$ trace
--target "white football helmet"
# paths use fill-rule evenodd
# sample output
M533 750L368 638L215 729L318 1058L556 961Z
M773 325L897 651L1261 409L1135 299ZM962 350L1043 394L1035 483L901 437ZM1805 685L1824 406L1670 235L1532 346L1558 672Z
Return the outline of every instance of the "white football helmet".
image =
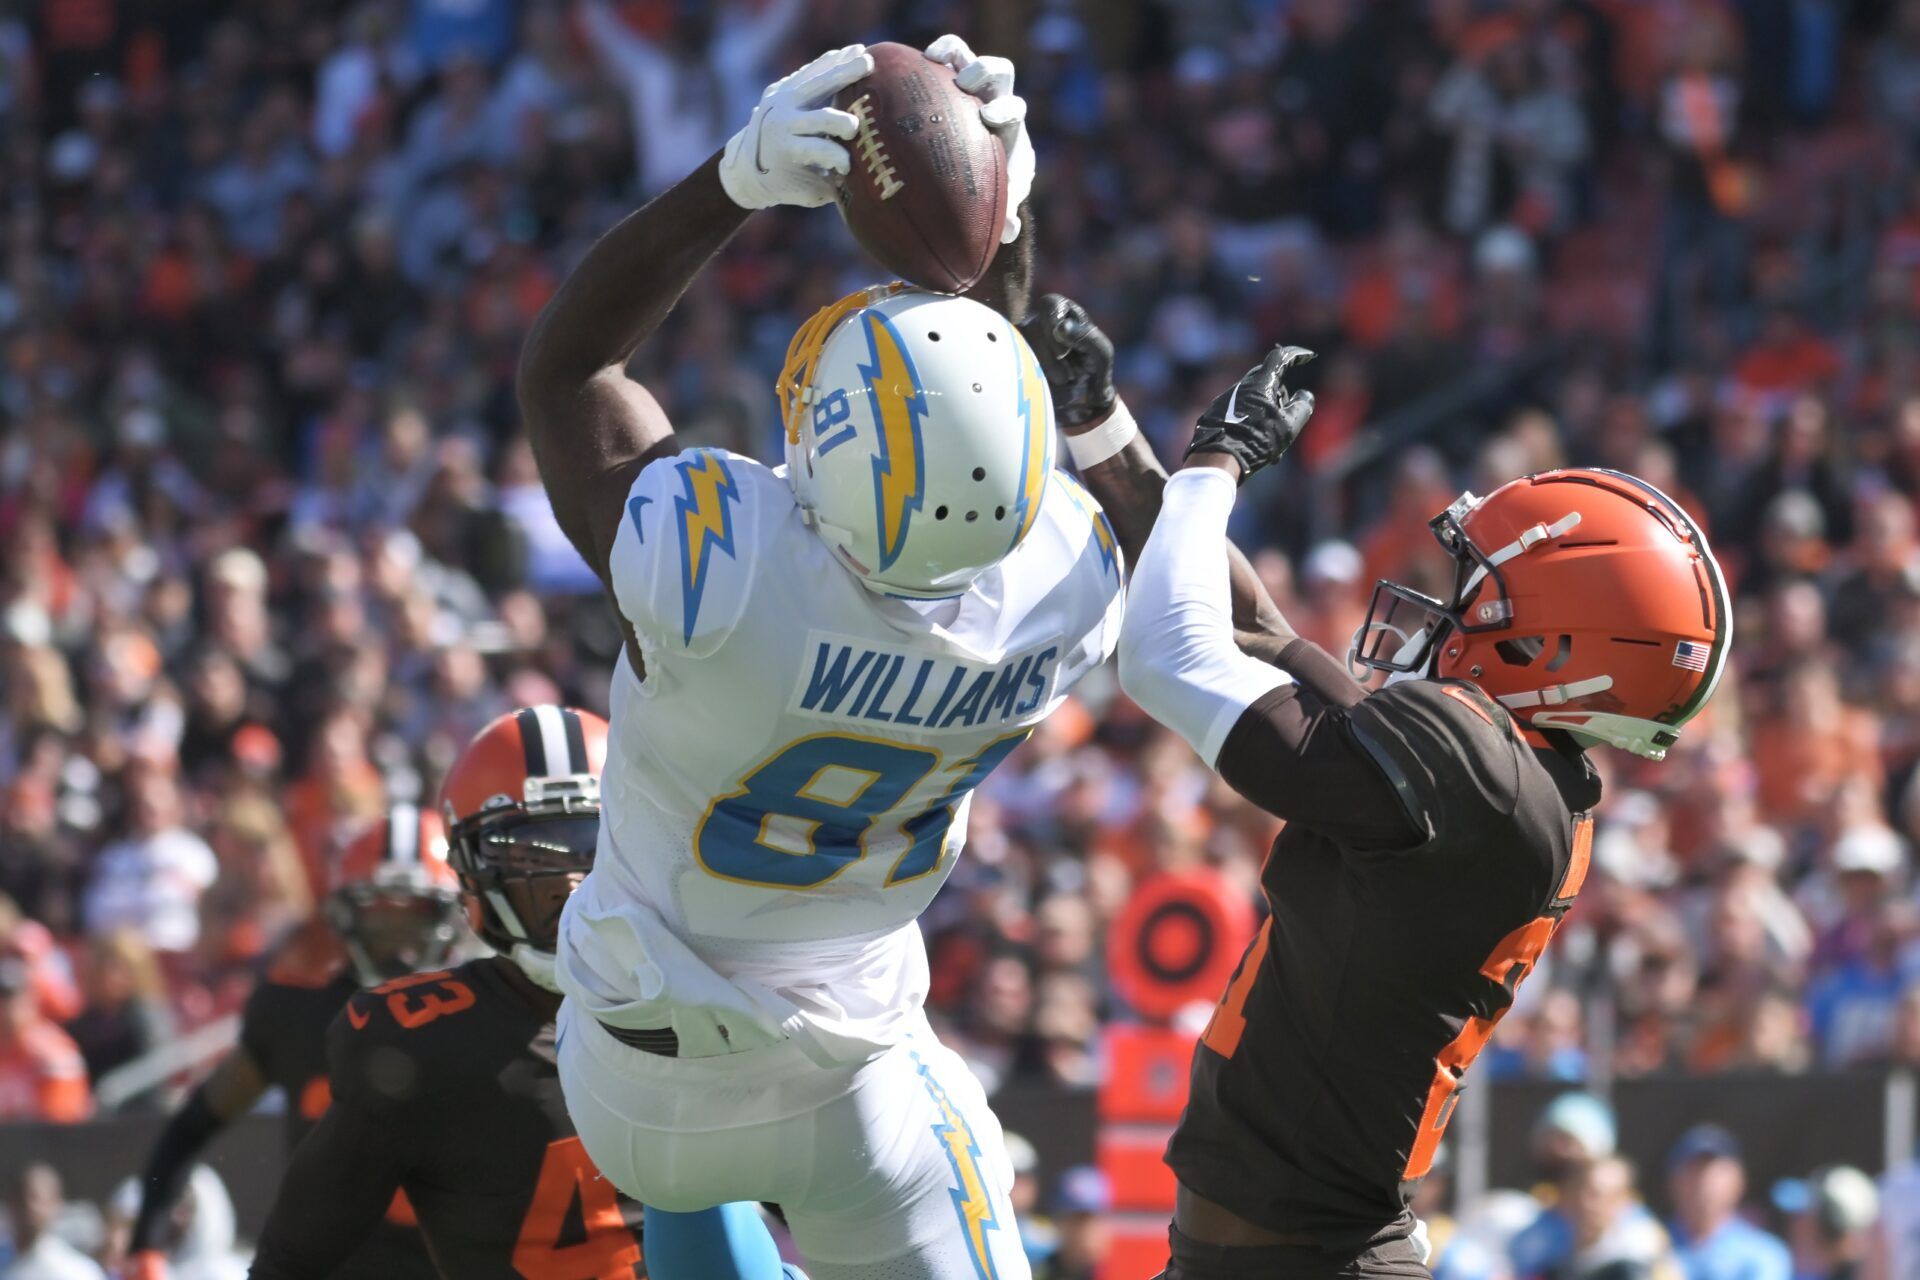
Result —
M795 334L778 385L786 434L787 479L813 528L870 590L923 599L954 596L1015 548L1034 524L1053 465L1055 438L1052 402L1036 357L1011 322L981 303L895 284L860 291L818 312Z

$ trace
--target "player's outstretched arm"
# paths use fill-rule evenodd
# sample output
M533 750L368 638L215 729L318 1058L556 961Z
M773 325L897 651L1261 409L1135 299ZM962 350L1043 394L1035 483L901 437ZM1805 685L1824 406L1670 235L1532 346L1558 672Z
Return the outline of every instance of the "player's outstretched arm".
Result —
M1128 693L1155 718L1180 733L1210 766L1215 763L1226 736L1249 706L1290 680L1285 673L1242 652L1235 643L1228 562L1219 553L1238 480L1279 458L1311 414L1312 399L1284 388L1286 370L1306 353L1296 348L1277 348L1217 399L1201 418L1185 470L1164 485L1160 511L1135 568L1119 647L1120 677Z
M246 1113L268 1087L263 1072L245 1047L236 1048L193 1092L168 1121L151 1151L141 1182L141 1203L130 1235L129 1252L136 1256L163 1247L168 1220L186 1187L195 1160L208 1143L236 1118Z
M1307 639L1274 640L1269 661L1258 661L1235 644L1229 605L1228 566L1218 554L1238 481L1276 460L1295 439L1313 408L1311 398L1286 389L1283 378L1306 353L1280 347L1214 401L1199 422L1185 468L1164 485L1164 502L1133 576L1119 649L1120 677L1128 693L1153 716L1179 733L1241 794L1280 818L1307 823L1360 846L1385 850L1410 847L1425 838L1393 785L1350 735L1330 725L1366 699L1366 691L1330 656Z
M594 245L541 313L523 346L517 392L529 439L558 522L576 548L603 579L628 488L638 470L655 456L676 451L671 425L655 398L624 370L638 345L653 334L693 278L748 216L728 199L717 178L717 156L687 178L618 224Z
M676 451L671 425L654 397L625 374L625 366L638 346L653 334L701 269L719 252L752 210L782 204L812 207L832 201L835 176L846 172L850 161L842 141L857 131L854 116L827 106L836 92L871 71L872 60L861 45L832 51L768 88L749 121L719 155L613 228L588 252L538 318L523 347L517 390L529 437L557 519L573 544L604 579L628 490L637 472L654 457Z
M1076 301L1050 293L1021 327L1047 375L1058 418L1082 479L1106 512L1129 563L1138 566L1161 509L1168 474L1118 398L1113 384L1114 350L1111 342ZM1245 648L1267 659L1295 635L1241 551L1227 543L1232 624Z
M293 1154L268 1217L249 1274L251 1280L324 1280L352 1255L379 1224L402 1181L402 1141L391 1122L372 1115L348 1099L336 1098Z

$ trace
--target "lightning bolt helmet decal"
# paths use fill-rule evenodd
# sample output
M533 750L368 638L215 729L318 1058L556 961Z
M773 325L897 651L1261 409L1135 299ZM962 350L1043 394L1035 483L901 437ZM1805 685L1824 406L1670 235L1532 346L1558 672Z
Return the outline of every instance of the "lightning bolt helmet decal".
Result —
M879 569L884 572L896 563L905 544L913 515L923 508L926 484L922 430L927 404L920 378L901 335L889 319L877 309L862 310L859 320L866 338L869 360L859 366L878 432L878 445L871 463L879 545Z
M1027 344L1001 314L971 299L906 288L864 290L822 309L796 333L777 388L786 425L786 477L806 526L830 547L840 564L874 592L920 599L952 598L964 594L981 575L1022 549L1043 521L1055 451L1052 404L1043 373ZM1044 560L1053 544L1032 553Z

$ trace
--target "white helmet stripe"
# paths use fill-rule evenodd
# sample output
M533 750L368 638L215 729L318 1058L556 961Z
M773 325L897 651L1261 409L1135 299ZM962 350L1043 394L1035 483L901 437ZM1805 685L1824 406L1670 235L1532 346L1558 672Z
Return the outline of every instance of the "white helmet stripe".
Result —
M403 803L392 806L388 816L388 837L386 843L385 860L411 866L420 860L419 836L420 824L419 810L413 805Z
M1524 531L1513 541L1488 555L1488 562L1497 566L1522 554L1542 542L1562 537L1580 523L1582 517L1578 511L1572 511L1550 526L1539 523Z
M570 773L566 729L559 707L548 704L533 708L540 747L542 767L537 777L561 776Z
M591 766L586 744L585 727L578 712L569 708L562 708L561 712L566 740L565 772L570 775L588 773Z

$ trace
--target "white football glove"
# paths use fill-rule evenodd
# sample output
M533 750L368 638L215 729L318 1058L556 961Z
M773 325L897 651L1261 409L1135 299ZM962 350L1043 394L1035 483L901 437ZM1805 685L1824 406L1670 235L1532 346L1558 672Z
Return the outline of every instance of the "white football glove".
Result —
M813 208L833 202L839 176L848 173L851 158L842 142L855 136L859 125L854 115L828 106L835 94L872 72L874 61L864 45L857 44L830 51L766 88L745 127L726 143L719 169L720 180L730 199L747 210L782 205Z
M1018 211L1030 193L1036 170L1036 158L1025 128L1027 106L1023 98L1013 93L1015 67L1009 59L997 56L977 57L962 38L950 33L937 39L924 51L926 58L953 68L957 87L982 101L981 120L1000 140L1007 155L1007 211L1000 240L1003 245L1017 239L1022 226Z

